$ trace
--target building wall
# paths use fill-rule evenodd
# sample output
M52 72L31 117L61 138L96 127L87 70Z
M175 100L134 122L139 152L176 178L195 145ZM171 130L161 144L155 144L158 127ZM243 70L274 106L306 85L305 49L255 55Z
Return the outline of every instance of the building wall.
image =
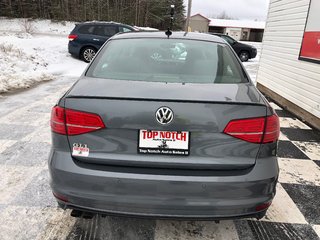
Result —
M209 26L209 32L215 33L219 33L224 34L226 33L226 28L224 27L217 27Z
M243 41L248 41L250 36L251 29L247 28L242 28L241 36L240 40Z
M240 28L235 28L219 27L209 26L209 32L212 33L228 34L229 36L233 37L237 40L243 41L262 42L263 35L264 31L264 29L260 29ZM231 33L230 29L233 29L236 30ZM249 34L244 34L246 32Z
M192 17L191 16L189 25L190 27L192 32L198 31L199 32L203 32L207 33L209 29L209 21L206 19L198 15L196 15Z
M264 31L263 29L252 29L251 28L250 33L249 41L258 42L262 42Z
M236 40L239 41L241 40L242 29L240 28L228 28L230 27L226 28L226 34L230 36Z
M260 64L257 77L258 86L261 91L273 96L274 100L281 103L291 111L302 116L299 116L314 126L320 129L320 64L307 62L299 60L299 55L307 17L309 8L310 0L270 0L270 4L268 18L264 34Z

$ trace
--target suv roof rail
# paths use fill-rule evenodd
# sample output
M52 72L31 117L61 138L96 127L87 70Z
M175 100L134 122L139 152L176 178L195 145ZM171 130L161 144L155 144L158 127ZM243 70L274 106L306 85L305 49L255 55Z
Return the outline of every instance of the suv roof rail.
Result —
M97 23L112 24L116 24L127 25L122 23L111 21L100 21L94 20L92 21L79 22L78 24L84 24Z

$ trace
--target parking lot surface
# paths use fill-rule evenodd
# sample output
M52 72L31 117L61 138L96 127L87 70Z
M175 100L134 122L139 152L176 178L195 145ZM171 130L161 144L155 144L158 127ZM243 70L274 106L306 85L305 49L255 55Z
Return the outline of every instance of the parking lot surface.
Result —
M289 113L272 102L281 120L281 136L279 146L279 163L281 171L275 199L265 218L259 221L252 219L216 222L210 221L178 221L139 219L119 217L105 217L97 216L90 220L86 219L77 219L70 217L70 211L63 211L58 208L50 190L48 179L47 159L50 148L50 134L49 121L51 108L62 94L71 86L75 79L71 78L62 78L38 86L27 91L10 95L0 98L0 230L0 239L113 239L155 239L159 240L176 239L242 239L249 240L253 239L312 240L320 239L320 210L319 206L320 192L320 132L312 129Z

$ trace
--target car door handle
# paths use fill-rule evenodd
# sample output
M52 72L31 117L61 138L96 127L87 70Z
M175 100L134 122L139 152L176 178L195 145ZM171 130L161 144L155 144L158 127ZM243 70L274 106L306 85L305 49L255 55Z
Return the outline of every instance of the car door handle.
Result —
M94 38L93 41L100 41L100 39L98 39Z

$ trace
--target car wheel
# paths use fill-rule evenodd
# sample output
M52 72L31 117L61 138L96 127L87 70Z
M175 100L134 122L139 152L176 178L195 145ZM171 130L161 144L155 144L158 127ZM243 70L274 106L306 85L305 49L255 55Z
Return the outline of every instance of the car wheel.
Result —
M91 62L95 55L97 51L95 48L91 47L85 47L81 52L81 59L88 63Z
M243 62L245 62L249 60L249 53L245 51L242 51L239 55L240 60Z

